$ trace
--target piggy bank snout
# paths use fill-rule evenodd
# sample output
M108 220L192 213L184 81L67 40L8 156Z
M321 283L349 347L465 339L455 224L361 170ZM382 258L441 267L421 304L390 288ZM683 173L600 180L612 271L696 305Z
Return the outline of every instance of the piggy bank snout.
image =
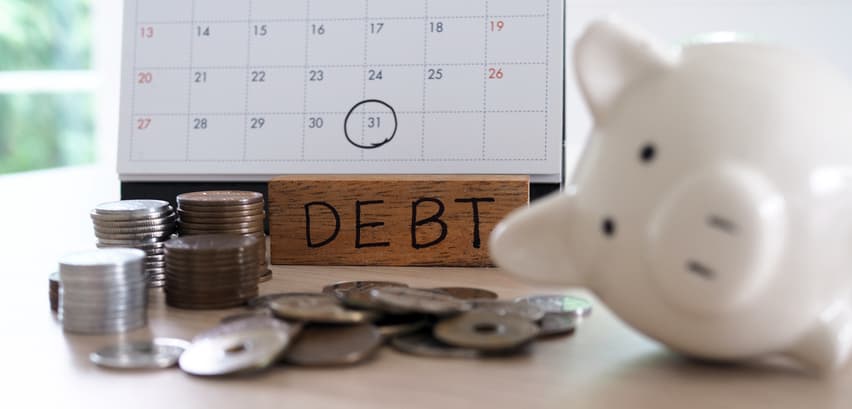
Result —
M651 219L648 231L646 255L650 275L670 307L698 315L714 315L732 311L750 305L767 286L780 256L784 238L783 203L765 180L750 171L733 167L722 167L687 180L676 188L663 201Z
M589 242L575 239L580 220L577 216L574 193L569 192L556 194L540 200L529 207L516 210L498 225L492 233L489 245L492 260L500 267L515 275L541 282L575 285L583 285L584 259L583 255L590 253L581 248Z

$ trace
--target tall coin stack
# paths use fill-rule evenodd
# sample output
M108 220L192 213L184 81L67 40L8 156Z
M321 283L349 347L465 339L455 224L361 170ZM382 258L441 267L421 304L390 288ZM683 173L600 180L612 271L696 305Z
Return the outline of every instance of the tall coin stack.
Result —
M59 265L59 277L62 284L59 291L59 317L65 331L86 334L105 334L126 332L147 325L147 285L144 269L145 252L137 249L125 249L115 248L95 250L72 254L61 259Z
M227 234L201 235L175 238L166 243L165 249L166 261L166 303L174 307L188 309L223 309L242 305L258 295L258 276L257 271L260 242L255 236Z
M258 253L259 258L258 273L260 282L265 282L271 280L272 274L268 266L266 252L266 238L264 228L264 222L265 216L263 195L257 192L239 191L208 191L182 194L177 197L180 236L185 236L205 234L235 234L256 237L261 244Z
M176 214L168 202L156 200L128 200L105 203L97 206L91 213L98 247L103 248L117 247L141 249L146 253L144 262L149 287L163 287L165 277L164 242L171 238L176 231Z

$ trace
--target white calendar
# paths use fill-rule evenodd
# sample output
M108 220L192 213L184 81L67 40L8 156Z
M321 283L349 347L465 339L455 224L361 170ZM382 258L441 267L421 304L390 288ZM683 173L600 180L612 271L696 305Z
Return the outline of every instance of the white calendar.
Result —
M560 182L563 170L564 27L562 0L125 0L123 67L119 153L119 172L124 181L265 180L274 175L293 173L475 173L527 174L541 182Z

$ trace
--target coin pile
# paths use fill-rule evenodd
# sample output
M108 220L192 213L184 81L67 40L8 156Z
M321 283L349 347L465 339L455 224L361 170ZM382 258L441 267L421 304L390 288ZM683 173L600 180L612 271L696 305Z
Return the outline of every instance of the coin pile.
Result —
M173 209L168 202L156 200L126 200L101 204L91 211L98 248L105 248L119 247L124 248L135 248L145 251L146 257L144 261L149 287L162 287L165 279L163 243L171 238L176 230L176 216Z
M49 295L50 309L55 312L59 311L58 310L59 300L59 291L60 287L59 280L59 276L58 272L54 272L49 275Z
M189 309L219 309L239 306L258 295L258 276L257 271L260 242L256 236L247 236L232 234L216 234L181 237L170 240L165 245L165 261L166 275L165 292L167 304L175 307Z
M59 293L59 317L65 331L86 334L103 334L124 332L145 326L147 322L147 288L144 268L145 252L137 249L125 249L115 248L89 251L69 255L61 259L59 265L59 277L62 284Z
M265 212L264 207L264 199L261 193L245 191L207 191L182 194L177 197L180 235L184 236L204 234L237 234L256 237L262 244L258 250L259 257L258 270L260 282L271 281L272 273L268 267L266 251L266 239L264 227Z
M402 283L371 281L339 282L325 287L321 293L283 293L266 295L252 299L248 304L251 311L223 318L221 325L197 336L180 359L180 367L191 375L210 376L258 371L283 363L300 366L326 366L351 365L368 360L386 342L401 352L418 356L448 358L484 358L523 353L534 340L550 336L571 334L582 319L590 313L591 304L579 298L559 295L537 295L510 301L497 300L497 294L487 290L457 287L424 289L413 289Z

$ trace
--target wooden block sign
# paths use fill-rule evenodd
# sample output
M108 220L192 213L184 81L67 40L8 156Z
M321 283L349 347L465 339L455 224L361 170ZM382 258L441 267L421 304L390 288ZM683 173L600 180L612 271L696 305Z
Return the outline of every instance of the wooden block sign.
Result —
M327 175L307 176L278 177L269 183L269 214L272 264L292 265L454 266L489 266L488 238L495 225L512 210L529 203L529 176L445 176L419 175L331 176Z

